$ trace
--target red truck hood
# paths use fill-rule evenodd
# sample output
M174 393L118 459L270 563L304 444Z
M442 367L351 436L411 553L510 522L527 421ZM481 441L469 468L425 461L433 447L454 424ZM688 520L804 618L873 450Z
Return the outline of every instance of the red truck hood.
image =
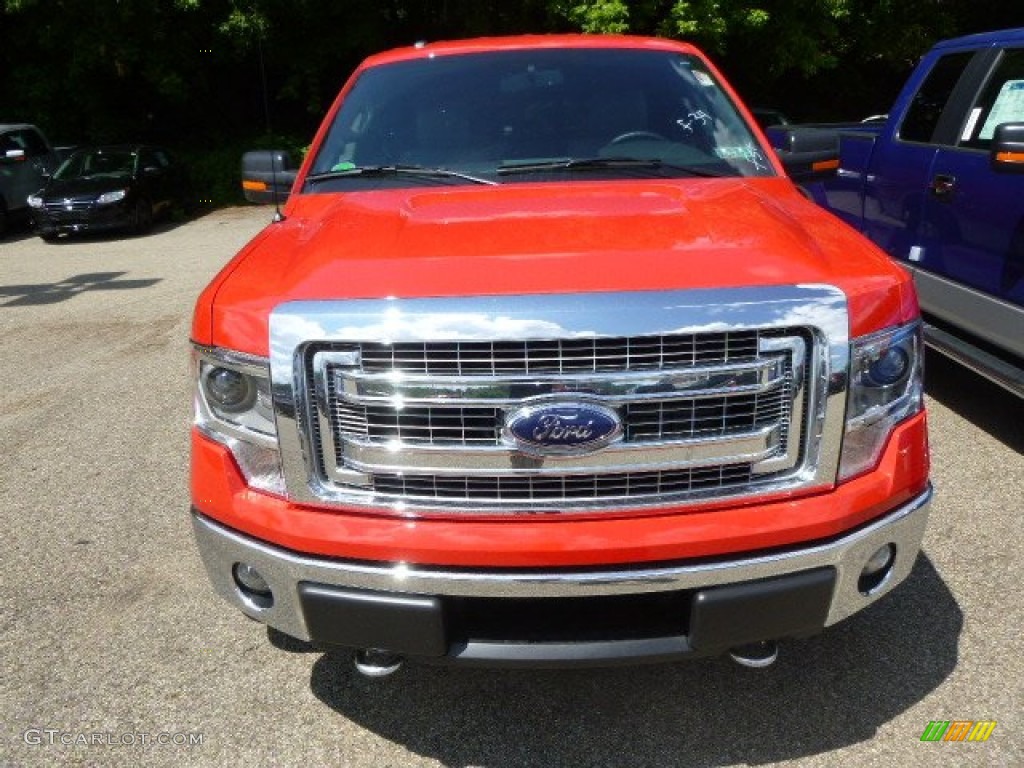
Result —
M201 297L192 334L196 341L266 355L268 344L267 318L275 305L290 300L649 290L816 283L836 284L850 297L854 331L891 324L913 312L913 293L902 289L908 277L882 254L839 221L802 197L786 179L712 179L704 180L505 185L488 187L443 187L296 196L289 202L286 221L271 225L232 261Z

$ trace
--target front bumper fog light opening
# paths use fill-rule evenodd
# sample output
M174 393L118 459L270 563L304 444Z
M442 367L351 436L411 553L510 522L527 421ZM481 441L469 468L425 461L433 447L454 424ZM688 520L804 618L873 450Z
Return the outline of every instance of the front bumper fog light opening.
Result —
M259 610L266 610L273 606L274 599L272 591L267 581L257 569L249 564L239 562L234 564L232 572L234 582L243 600L249 607Z
M893 570L896 554L896 546L891 542L877 549L866 562L858 579L858 590L866 596L876 593L888 580Z

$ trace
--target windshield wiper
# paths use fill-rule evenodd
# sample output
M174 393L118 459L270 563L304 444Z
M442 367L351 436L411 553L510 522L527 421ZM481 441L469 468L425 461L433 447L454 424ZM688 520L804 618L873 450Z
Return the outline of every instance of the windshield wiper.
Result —
M722 173L690 166L677 165L656 159L645 159L626 157L596 157L592 158L562 158L540 161L514 161L503 163L497 170L498 175L511 175L515 174L565 170L570 171L610 170L619 169L662 169L702 177L722 177Z
M413 165L379 165L375 166L355 166L311 174L306 177L305 183L313 183L351 177L381 177L405 175L416 176L424 178L446 178L459 179L478 184L489 185L497 185L496 181L486 179L447 169Z

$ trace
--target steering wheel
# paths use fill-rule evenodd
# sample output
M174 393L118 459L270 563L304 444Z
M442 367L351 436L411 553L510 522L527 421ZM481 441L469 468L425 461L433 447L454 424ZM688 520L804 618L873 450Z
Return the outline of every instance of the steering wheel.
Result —
M670 140L659 134L652 131L641 130L637 130L624 133L617 136L608 142L608 146L620 144L638 140L654 140L662 142L667 142Z

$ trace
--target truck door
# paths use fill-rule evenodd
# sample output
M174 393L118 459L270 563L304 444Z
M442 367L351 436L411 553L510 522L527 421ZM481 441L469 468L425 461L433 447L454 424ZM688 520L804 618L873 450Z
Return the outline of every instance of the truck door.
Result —
M1001 51L966 118L955 146L938 148L931 171L920 241L924 256L920 265L957 282L1018 305L1024 305L1024 175L994 171L990 163L989 148L997 124L1024 122L1024 47Z
M864 211L865 233L892 256L903 261L919 259L921 253L916 250L930 175L939 147L955 139L954 117L961 99L962 83L968 79L965 75L975 59L974 51L958 51L938 57L930 68L921 67L917 76L908 83L907 89L912 96L897 103L894 116L876 144L864 186L865 194Z
M5 162L3 167L5 192L11 210L21 210L27 207L27 197L40 190L44 183L44 174L53 170L47 164L51 153L46 142L36 130L29 128L19 128L7 131L0 138L0 153L7 155L8 151L22 153L15 159Z

